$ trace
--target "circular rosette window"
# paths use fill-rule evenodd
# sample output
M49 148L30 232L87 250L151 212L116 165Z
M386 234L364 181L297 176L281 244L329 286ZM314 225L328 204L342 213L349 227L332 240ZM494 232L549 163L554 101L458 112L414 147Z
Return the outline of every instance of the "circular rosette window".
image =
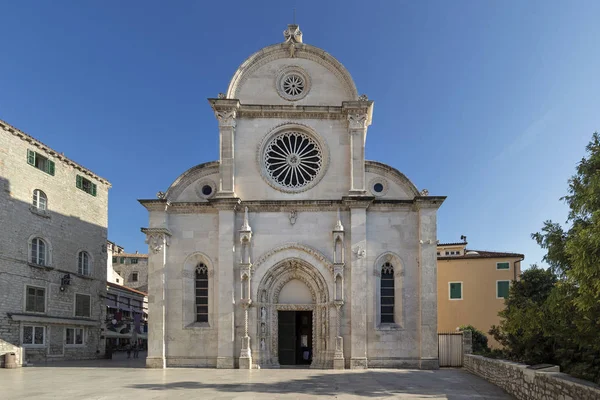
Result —
M311 81L307 72L303 69L297 66L288 66L279 71L275 83L276 89L279 95L286 100L291 101L299 100L305 97L309 91L311 86Z
M267 141L263 151L263 170L268 182L277 189L288 192L300 192L314 186L320 179L326 165L326 160L324 156L323 147L313 136L299 130L288 130L274 135Z

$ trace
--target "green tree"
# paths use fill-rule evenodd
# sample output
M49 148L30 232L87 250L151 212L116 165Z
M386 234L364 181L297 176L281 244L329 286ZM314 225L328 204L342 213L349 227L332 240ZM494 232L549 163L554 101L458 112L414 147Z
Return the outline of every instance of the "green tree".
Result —
M552 349L554 344L551 338L547 337L542 327L549 316L545 304L557 281L556 275L550 270L544 270L533 264L530 269L523 272L519 281L513 282L508 297L505 302L506 306L499 314L501 321L499 326L493 326L489 333L500 343L504 346L504 351L510 358L527 363L533 363L554 362Z
M600 316L600 137L596 131L586 148L587 154L577 165L576 174L569 179L568 195L562 198L569 207L569 214L567 222L572 226L566 231L558 224L546 220L541 232L532 234L533 239L543 248L547 250L544 260L550 265L553 271L566 278L579 288L573 301L580 310L589 313L588 317L592 318ZM595 329L600 329L600 321L596 318L597 325Z

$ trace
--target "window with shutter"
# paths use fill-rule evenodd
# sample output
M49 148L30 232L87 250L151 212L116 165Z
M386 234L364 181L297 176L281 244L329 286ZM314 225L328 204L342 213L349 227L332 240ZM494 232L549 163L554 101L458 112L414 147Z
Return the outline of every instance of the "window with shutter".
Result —
M76 294L75 299L75 317L90 317L90 312L91 298L89 295L81 294Z
M28 149L27 152L27 162L31 165L40 170L50 175L55 176L55 163L44 156L32 150Z
M509 293L510 281L497 281L497 299L504 298L504 299L508 298Z
M462 291L462 282L450 282L449 285L449 289L450 293L449 294L450 300L460 300L463 298Z
M82 190L91 195L96 196L97 192L97 185L84 177L80 175L76 175L76 187Z
M26 304L25 311L28 312L45 313L45 289L39 287L27 286L26 291Z
M499 270L506 270L510 269L510 265L509 262L499 262L496 264L496 268Z

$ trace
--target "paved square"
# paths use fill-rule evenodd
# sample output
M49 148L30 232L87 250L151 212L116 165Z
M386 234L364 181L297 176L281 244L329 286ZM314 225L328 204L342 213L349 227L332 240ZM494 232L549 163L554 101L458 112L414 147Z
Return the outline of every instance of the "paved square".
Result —
M513 398L497 387L465 371L457 369L444 369L436 371L404 370L349 370L345 371L298 369L262 370L229 370L174 368L165 370L147 369L143 368L144 359L128 360L118 353L116 360L77 361L54 363L10 370L0 370L0 399L91 399L100 400L129 399L284 399L393 399L447 399L451 400L482 399L496 400Z

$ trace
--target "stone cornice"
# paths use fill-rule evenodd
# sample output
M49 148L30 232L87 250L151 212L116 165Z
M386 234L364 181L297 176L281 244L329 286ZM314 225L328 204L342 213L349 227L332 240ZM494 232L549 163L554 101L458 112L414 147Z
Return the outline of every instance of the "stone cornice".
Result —
M238 111L238 116L248 118L269 118L292 119L318 119L343 120L347 117L342 112L342 107L336 106L297 106L284 104L286 105L241 105Z
M225 198L217 198L217 197L209 200L209 204L213 207L218 210L235 210L240 204L241 200L237 197Z
M165 211L165 209L169 204L167 200L165 199L138 199L138 202L143 206L149 211Z
M172 236L172 234L169 229L165 228L141 228L141 232L142 232L147 235L158 234L159 234L167 236Z
M367 208L371 211L386 211L405 210L414 208L418 200L422 207L438 208L445 198L436 196L420 197L414 199L380 199L369 196L359 196L353 197L349 196L339 200L276 200L264 201L260 200L248 201L242 201L237 198L213 199L208 202L169 202L167 212L174 214L192 214L215 213L219 210L243 209L243 207L248 207L249 212L288 212L293 210L300 212L336 211L340 209L346 211L352 208ZM154 199L150 200L138 200L150 211L164 211L168 203L164 200Z
M414 198L416 208L427 208L438 209L446 199L446 196L420 196Z
M375 198L374 196L344 196L342 199L342 203L350 209L355 208L367 208L374 202Z
M88 169L73 161L66 157L61 153L57 152L43 143L33 137L9 124L4 121L0 120L0 128L20 138L21 139L30 143L34 146L44 151L48 154L56 158L62 162L76 169L85 174L106 185L110 188L112 186L108 180L97 175Z

